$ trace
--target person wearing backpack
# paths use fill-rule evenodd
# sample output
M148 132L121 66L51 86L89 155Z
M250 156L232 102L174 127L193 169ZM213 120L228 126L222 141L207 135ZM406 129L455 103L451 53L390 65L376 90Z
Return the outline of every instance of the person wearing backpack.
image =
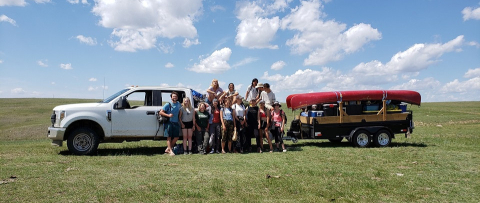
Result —
M277 151L280 151L279 146L280 143L281 145L284 153L287 151L283 142L282 133L283 131L284 133L284 128L286 120L286 117L284 111L280 109L281 105L278 101L275 101L273 105L273 110L271 113L271 130L270 130L275 140Z
M159 113L162 116L167 117L170 119L163 125L165 125L165 129L164 133L167 138L167 149L164 151L173 157L175 154L173 151L173 147L178 139L179 137L180 128L179 121L179 113L180 109L182 106L178 101L178 93L176 92L172 92L170 96L172 101L170 104L170 102L163 106Z

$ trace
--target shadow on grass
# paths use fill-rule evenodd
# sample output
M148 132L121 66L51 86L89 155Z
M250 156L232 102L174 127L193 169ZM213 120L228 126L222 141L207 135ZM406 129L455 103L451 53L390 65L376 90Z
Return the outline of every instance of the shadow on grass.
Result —
M97 149L96 156L130 156L141 155L148 156L161 155L165 154L166 147L135 147L133 148L117 148L101 149ZM285 143L287 150L296 152L303 151L302 147L308 147L310 146L322 148L353 148L352 144L344 141L339 143L325 142L306 142L291 144ZM401 147L427 147L428 145L424 143L409 143L405 142L401 143L394 143L389 144L388 148ZM67 156L70 155L75 155L67 150L59 152L59 154ZM254 150L258 148L256 145L252 145L252 151L247 153L258 153ZM266 143L264 146L264 150L268 149L268 145ZM263 152L269 152L265 151Z
M101 149L97 149L97 153L94 155L99 156L127 156L142 155L149 156L160 155L164 154L166 147L136 147L134 148L115 148ZM63 151L62 151L58 154L67 156L70 155L74 155L74 154L67 150Z
M325 142L308 142L298 143L288 146L299 148L307 146L310 146L324 148L336 148L353 147L353 145L349 142L344 141L339 143ZM409 143L405 142L401 143L392 142L388 147L388 148L401 147L427 147L428 145L424 143ZM375 146L372 142L370 146L371 147L375 147ZM291 150L294 151L296 150ZM297 150L300 151L302 150Z

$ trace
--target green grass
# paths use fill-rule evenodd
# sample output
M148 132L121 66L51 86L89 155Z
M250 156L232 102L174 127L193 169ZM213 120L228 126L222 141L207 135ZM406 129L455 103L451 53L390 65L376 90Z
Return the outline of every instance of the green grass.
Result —
M166 202L170 201L191 202L294 202L477 202L480 191L480 140L478 134L480 127L480 102L424 103L421 108L412 107L416 129L409 140L398 134L389 148L354 148L348 143L333 144L322 140L302 140L296 144L286 141L289 151L285 153L196 155L171 157L163 154L166 145L164 141L146 141L116 144L100 144L97 156L75 156L70 154L66 147L54 147L46 137L52 109L56 105L90 101L69 99L0 99L0 202ZM291 111L286 110L290 122L293 117ZM267 179L267 174L273 177Z

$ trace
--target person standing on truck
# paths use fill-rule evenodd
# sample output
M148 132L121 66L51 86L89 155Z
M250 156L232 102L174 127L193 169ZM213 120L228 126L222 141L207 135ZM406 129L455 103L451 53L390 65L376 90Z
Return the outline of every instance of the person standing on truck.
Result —
M211 154L214 153L219 153L221 144L220 145L221 133L221 120L220 115L221 111L218 100L214 98L211 107L211 113L209 121L209 128L211 147Z
M208 131L209 127L209 114L206 110L206 104L202 102L198 106L199 110L198 111L195 115L195 119L196 123L195 124L197 132L196 139L199 154L206 154L209 141L209 135Z
M234 118L236 123L237 128L236 129L238 137L234 150L235 152L238 148L240 151L240 153L243 153L243 146L245 142L245 133L246 129L245 128L246 124L245 115L245 108L242 99L243 99L239 94L236 99L236 103L232 106L232 108L235 112L236 117Z
M261 93L264 91L264 84L262 83L258 83L256 87L258 94L257 92L257 97L255 98L256 100L257 105L261 99L260 98Z
M207 103L212 104L213 99L220 99L220 98L223 94L223 89L219 87L218 81L217 79L213 79L211 85L207 90L208 95L207 98Z
M265 105L270 111L273 110L273 106L272 106L275 101L276 101L275 94L271 91L270 86L268 83L265 83L263 86L264 91L260 94L259 100L261 100L265 101Z
M235 116L236 118L235 112L231 107L231 101L227 99L225 101L225 105L221 110L220 116L221 118L223 132L222 135L222 141L221 145L222 149L222 153L225 154L225 145L228 141L228 148L229 152L232 152L232 138L236 125L234 121Z
M269 109L265 107L265 101L261 100L260 103L258 121L259 127L258 125L259 135L257 138L257 146L259 146L259 153L262 153L263 149L263 136L265 136L269 145L270 149L270 152L273 152L273 149L271 139L269 135L269 131L268 129L269 127L270 113Z
M249 102L253 99L256 99L258 96L258 89L257 91L256 87L258 83L258 79L256 78L255 77L252 81L251 85L248 86L247 89L245 96L246 101Z
M223 100L228 99L233 103L236 103L236 98L238 94L239 96L239 94L235 89L235 87L233 83L229 83L228 88L228 90L224 92L221 98L219 99Z
M259 136L258 128L259 124L258 120L259 116L259 108L256 103L256 98L251 98L250 101L250 106L247 108L246 113L246 123L247 129L245 146L244 150L250 152L251 150L251 140L252 138L256 138ZM258 146L260 146L258 140L257 138L257 147Z
M179 119L182 131L183 137L183 145L184 153L185 155L190 154L191 156L192 152L192 144L193 128L195 125L195 110L192 106L189 98L187 96L183 101L181 109L179 112ZM187 148L187 144L188 146L188 151Z
M286 153L286 149L283 141L282 134L284 131L285 119L285 115L284 111L280 109L281 105L277 100L273 105L274 109L271 113L271 132L275 140L276 147L277 151L280 151L279 148L279 144L281 144L283 150L282 151Z
M169 119L165 124L164 123L165 127L164 133L167 138L167 149L164 151L172 156L174 156L175 155L172 149L179 137L180 126L178 122L179 122L179 113L181 106L181 105L178 101L178 93L176 92L172 92L170 96L172 101L163 106L163 107L160 112L161 116L168 117Z

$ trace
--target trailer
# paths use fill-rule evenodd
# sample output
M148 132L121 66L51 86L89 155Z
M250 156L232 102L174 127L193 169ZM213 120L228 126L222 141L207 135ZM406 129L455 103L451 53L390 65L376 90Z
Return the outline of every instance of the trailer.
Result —
M327 139L332 142L341 142L344 138L357 147L368 147L372 145L379 147L387 147L395 137L395 134L404 134L408 138L413 131L414 127L413 116L413 112L407 109L408 105L415 105L420 106L421 102L421 96L418 92L406 90L360 90L356 91L346 91L320 92L297 94L289 95L286 99L287 107L293 110L302 109L300 115L296 115L292 121L287 136L294 141L298 139Z

